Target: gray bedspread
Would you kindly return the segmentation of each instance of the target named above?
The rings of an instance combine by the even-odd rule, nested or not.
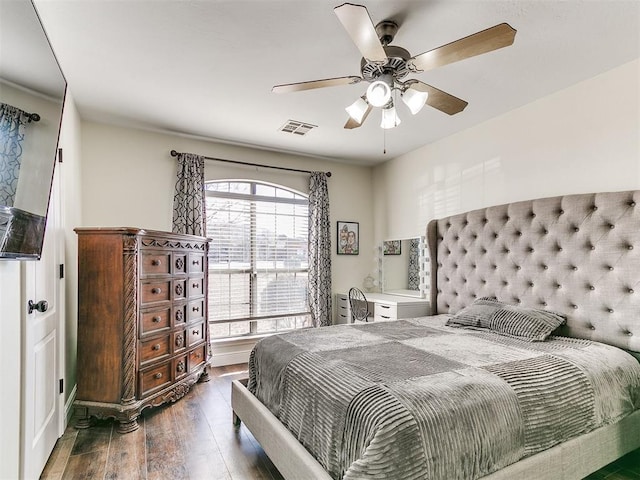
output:
[[[444,327],[448,315],[415,319],[308,329],[265,338],[254,347],[249,364],[249,390],[262,401],[336,479],[475,479],[571,438],[616,421],[640,407],[640,362],[620,349],[591,341],[556,337],[544,342],[529,342],[484,331]]]

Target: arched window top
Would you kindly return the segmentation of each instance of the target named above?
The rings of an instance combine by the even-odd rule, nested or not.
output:
[[[205,187],[207,195],[228,197],[229,194],[241,196],[247,195],[276,199],[287,199],[296,200],[301,203],[308,201],[308,195],[282,186],[270,183],[252,180],[217,180],[206,182]]]

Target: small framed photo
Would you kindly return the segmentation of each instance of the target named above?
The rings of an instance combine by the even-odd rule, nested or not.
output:
[[[337,254],[342,255],[359,255],[359,222],[337,221]]]
[[[401,255],[401,240],[394,240],[390,241],[383,241],[383,255]]]

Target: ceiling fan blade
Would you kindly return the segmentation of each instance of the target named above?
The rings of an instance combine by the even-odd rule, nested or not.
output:
[[[372,105],[368,105],[368,107],[366,111],[363,116],[362,121],[363,122],[359,123],[351,117],[349,117],[349,118],[344,126],[345,129],[352,129],[361,127],[364,122],[368,116],[372,109]]]
[[[364,58],[370,61],[386,62],[387,56],[382,46],[370,17],[368,11],[364,6],[347,3],[334,8],[334,10],[339,20]]]
[[[458,113],[465,109],[468,104],[468,102],[454,96],[422,82],[415,80],[410,83],[406,81],[405,85],[409,84],[411,88],[428,93],[426,104],[449,115],[453,115]]]
[[[356,76],[347,76],[345,77],[341,77],[302,82],[289,84],[277,85],[272,88],[272,93],[285,93],[308,90],[312,89],[336,86],[359,83],[363,78]]]
[[[415,56],[407,62],[417,70],[424,71],[429,70],[511,45],[514,41],[516,30],[506,23],[503,23],[495,26],[434,49]]]

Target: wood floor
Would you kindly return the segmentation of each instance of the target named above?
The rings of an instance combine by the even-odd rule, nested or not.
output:
[[[195,385],[187,396],[174,404],[154,409],[147,409],[139,420],[140,427],[137,431],[123,435],[116,432],[113,421],[99,421],[88,430],[76,430],[71,424],[58,441],[41,477],[47,480],[106,479],[125,479],[174,480],[189,479],[276,480],[282,477],[250,433],[243,425],[238,431],[232,425],[230,401],[230,385],[232,380],[247,377],[247,364],[210,369],[210,382]],[[640,450],[636,450],[618,461],[589,476],[588,480],[640,480]]]

